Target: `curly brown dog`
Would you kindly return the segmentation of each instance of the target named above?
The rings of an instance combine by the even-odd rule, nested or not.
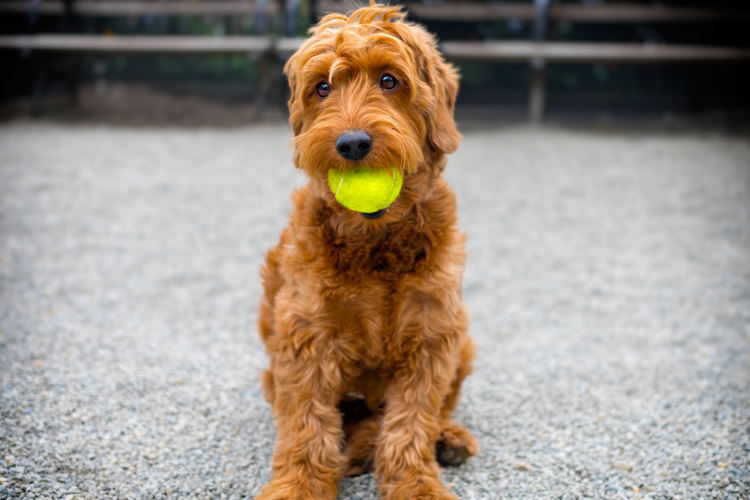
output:
[[[347,15],[331,14],[323,18],[285,67],[291,89],[290,120],[294,133],[294,162],[311,180],[293,195],[293,212],[277,246],[268,252],[262,274],[265,291],[260,307],[259,327],[271,361],[263,376],[265,398],[272,404],[278,431],[272,478],[257,500],[335,499],[340,478],[375,469],[383,497],[389,500],[455,499],[439,482],[437,458],[443,464],[459,464],[478,452],[475,437],[451,419],[462,381],[471,372],[474,349],[468,333],[468,317],[462,298],[465,236],[458,230],[456,197],[442,176],[447,154],[455,151],[461,138],[452,119],[459,76],[437,51],[435,39],[420,26],[405,21],[401,8],[372,5]],[[338,204],[325,179],[329,168],[345,171],[362,164],[376,168],[400,167],[405,179],[401,193],[389,209],[363,216]]]

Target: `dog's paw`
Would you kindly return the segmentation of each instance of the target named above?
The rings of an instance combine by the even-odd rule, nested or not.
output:
[[[442,466],[456,466],[465,463],[469,457],[476,456],[478,452],[478,445],[474,436],[464,428],[458,424],[452,422],[443,428],[436,444],[436,459]]]
[[[369,464],[352,464],[348,466],[346,471],[345,476],[349,477],[353,477],[361,475],[371,471],[373,469],[367,465]]]
[[[318,498],[323,498],[332,500],[336,497],[319,497],[299,491],[264,490],[264,492],[254,498],[253,500],[318,500]]]
[[[388,485],[383,488],[383,496],[385,500],[457,500],[457,498],[444,487],[437,478],[426,476],[416,476],[410,480]]]
[[[301,477],[296,479],[285,477],[280,478],[273,478],[264,488],[262,493],[254,498],[254,500],[335,500],[336,496],[336,486],[334,482],[330,484],[308,478]]]
[[[254,498],[254,500],[302,500],[298,492],[293,491],[290,486],[288,487],[278,484],[273,484],[273,482],[265,486],[262,493]]]

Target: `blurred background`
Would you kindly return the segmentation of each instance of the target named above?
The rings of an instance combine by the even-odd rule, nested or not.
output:
[[[694,116],[733,121],[746,121],[750,105],[750,7],[746,1],[642,0],[612,2],[600,0],[435,1],[405,2],[410,19],[423,24],[440,38],[444,54],[461,68],[462,87],[458,102],[459,115],[538,121],[563,117],[641,116],[667,118]],[[309,26],[327,12],[352,10],[358,3],[318,0],[3,0],[0,4],[1,117],[38,116],[85,119],[179,123],[241,124],[284,115],[287,87],[281,73],[282,65],[304,36]]]

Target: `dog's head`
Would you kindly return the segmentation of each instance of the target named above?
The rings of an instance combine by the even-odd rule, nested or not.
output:
[[[310,30],[310,36],[285,65],[291,92],[289,103],[290,121],[295,135],[294,163],[313,179],[325,178],[329,169],[347,170],[360,165],[378,168],[400,168],[406,178],[422,169],[442,170],[442,154],[456,151],[460,138],[453,119],[454,102],[458,91],[458,76],[454,68],[443,59],[436,47],[435,39],[422,27],[405,21],[400,8],[373,4],[348,14],[329,14]]]

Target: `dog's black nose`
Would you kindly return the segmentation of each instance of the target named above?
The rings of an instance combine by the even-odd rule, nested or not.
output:
[[[355,161],[364,158],[372,150],[372,138],[365,131],[351,131],[344,133],[337,138],[336,145],[336,149],[340,155],[349,160]]]

